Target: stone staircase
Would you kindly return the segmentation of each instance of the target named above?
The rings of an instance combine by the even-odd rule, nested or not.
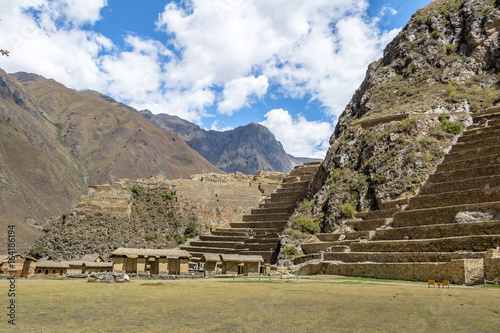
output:
[[[211,235],[201,235],[199,241],[193,241],[187,246],[180,247],[192,254],[192,262],[197,264],[204,253],[222,254],[261,255],[266,263],[275,263],[279,249],[279,239],[278,234],[284,230],[290,216],[294,211],[298,203],[305,198],[308,187],[320,164],[319,162],[310,162],[293,169],[283,183],[281,187],[249,214],[243,216],[242,222],[232,222],[229,228],[222,228],[213,230]]]
[[[302,245],[306,256],[297,258],[296,264],[301,264],[311,259],[322,259],[323,263],[307,265],[301,268],[300,274],[314,274],[320,272],[337,275],[423,281],[433,279],[437,281],[448,280],[453,283],[468,284],[481,282],[485,271],[484,262],[486,250],[500,247],[500,110],[497,108],[474,116],[472,123],[445,157],[444,161],[421,188],[416,196],[384,205],[382,210],[356,214],[363,219],[349,223],[352,231],[342,234],[319,234],[320,243]]]

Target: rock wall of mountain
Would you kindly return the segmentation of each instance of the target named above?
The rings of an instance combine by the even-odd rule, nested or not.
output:
[[[311,197],[313,201],[312,216],[324,216],[322,226],[324,231],[331,230],[350,214],[351,209],[360,211],[379,208],[383,202],[413,195],[441,160],[451,143],[470,120],[471,114],[500,104],[500,83],[499,79],[500,61],[500,14],[499,1],[491,0],[480,1],[470,0],[437,0],[414,14],[411,20],[391,43],[385,49],[383,58],[369,65],[365,79],[340,117],[330,141],[331,146],[311,189]]]
[[[144,110],[139,113],[157,127],[173,132],[187,142],[190,147],[197,151],[208,160],[222,170],[230,173],[241,172],[245,174],[252,175],[262,170],[267,171],[287,172],[297,165],[302,164],[301,160],[287,154],[282,145],[266,127],[259,124],[252,123],[226,131],[207,131],[194,124],[175,116],[164,114],[153,115],[150,111]]]
[[[176,135],[154,126],[130,108],[94,91],[77,91],[69,89],[53,80],[49,80],[37,75],[24,73],[8,74],[0,69],[0,226],[15,224],[19,233],[17,244],[20,250],[28,248],[39,234],[38,228],[50,217],[61,213],[77,200],[89,185],[111,182],[119,178],[137,178],[161,175],[167,178],[187,178],[192,174],[207,172],[222,172],[190,147]],[[6,250],[6,239],[2,238],[0,242],[0,251]]]

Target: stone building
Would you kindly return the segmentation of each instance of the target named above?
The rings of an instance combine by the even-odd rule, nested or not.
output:
[[[70,268],[69,262],[61,262],[47,261],[41,260],[36,263],[36,275],[46,277],[54,277],[58,278],[62,277],[66,277],[67,273]]]
[[[113,272],[120,273],[154,274],[165,275],[187,275],[189,271],[189,263],[191,256],[188,252],[183,250],[161,249],[147,249],[125,248],[119,248],[110,255],[113,259]]]
[[[218,254],[203,254],[200,261],[204,263],[204,273],[205,277],[213,277],[216,275],[217,269],[218,264],[221,262],[220,255]]]
[[[260,271],[261,263],[265,263],[261,255],[250,255],[228,254],[221,254],[222,268],[222,274],[243,274],[248,276],[253,275],[258,275]]]
[[[12,275],[18,278],[22,277],[24,278],[33,276],[35,273],[35,268],[37,260],[34,258],[22,255],[18,253],[14,255],[15,260],[12,262],[9,261],[9,256],[5,255],[0,257],[0,274],[8,275]]]

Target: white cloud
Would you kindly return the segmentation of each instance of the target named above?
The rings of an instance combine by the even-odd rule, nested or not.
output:
[[[301,115],[298,115],[296,119],[293,119],[289,112],[282,109],[275,109],[270,111],[265,115],[266,119],[260,123],[268,128],[275,135],[276,139],[282,143],[286,152],[297,157],[307,157],[324,158],[329,147],[328,141],[334,129],[334,125],[327,122],[309,121]]]
[[[234,129],[232,128],[234,127],[228,126],[227,126],[220,128],[219,125],[219,120],[215,120],[212,124],[210,130],[217,131],[226,131]]]
[[[266,92],[269,85],[267,77],[261,74],[258,78],[253,76],[237,78],[226,83],[223,93],[223,100],[218,105],[218,111],[223,114],[230,115],[235,111],[250,105],[249,98],[254,95],[259,98],[265,95]]]

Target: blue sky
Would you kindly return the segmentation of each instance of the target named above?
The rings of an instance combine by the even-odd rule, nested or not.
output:
[[[148,109],[154,113],[175,114],[208,129],[225,130],[255,122],[267,126],[282,143],[287,151],[296,156],[324,157],[336,120],[363,79],[369,63],[381,57],[384,48],[407,22],[415,11],[431,2],[426,0],[209,0],[171,1],[94,0],[0,0],[0,46],[10,51],[10,57],[0,57],[0,67],[8,72],[26,71],[53,78],[71,88],[97,90],[138,109]]]

